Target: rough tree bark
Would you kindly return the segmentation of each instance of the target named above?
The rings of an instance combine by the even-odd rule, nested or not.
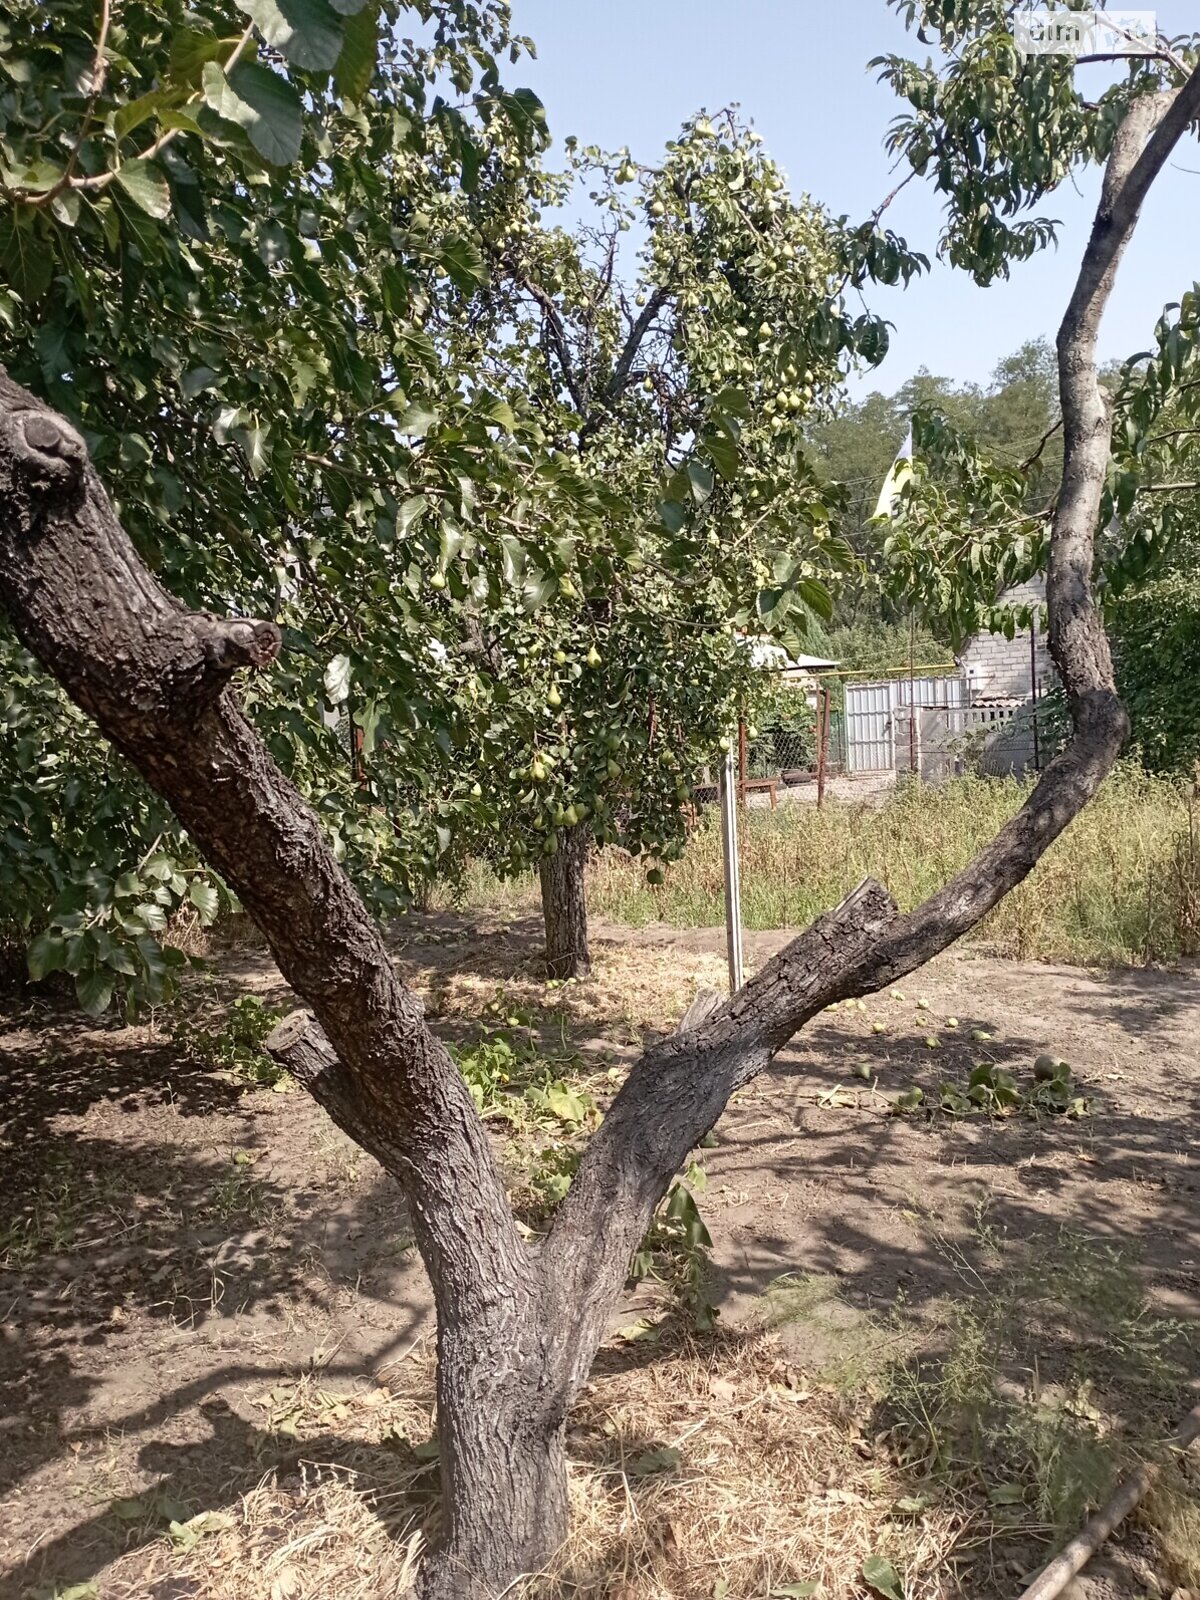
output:
[[[539,866],[540,884],[546,942],[545,964],[548,976],[558,979],[589,976],[591,970],[587,917],[585,871],[591,832],[586,825],[580,824],[560,831],[558,848],[553,855],[542,857]]]
[[[736,997],[644,1054],[607,1113],[540,1253],[530,1251],[516,1228],[487,1136],[460,1075],[396,975],[379,931],[338,866],[311,811],[278,771],[241,714],[229,686],[237,669],[268,666],[280,645],[272,624],[190,614],[147,573],[117,520],[77,432],[32,395],[0,377],[0,600],[20,637],[171,807],[265,933],[284,977],[312,1010],[279,1043],[301,1083],[403,1185],[438,1311],[438,1418],[445,1513],[443,1535],[421,1578],[426,1600],[473,1600],[497,1595],[548,1559],[567,1529],[564,1417],[597,1349],[635,1248],[679,1165],[716,1122],[732,1094],[756,1075],[805,1022],[831,1002],[881,989],[952,944],[1024,877],[1092,795],[1117,758],[1126,733],[1103,628],[1092,600],[1093,543],[1110,444],[1110,417],[1096,379],[1096,334],[1119,261],[1148,188],[1185,128],[1200,114],[1200,72],[1178,92],[1137,103],[1116,136],[1097,217],[1058,343],[1066,455],[1047,568],[1050,645],[1067,694],[1075,734],[1017,815],[968,868],[916,910],[902,917],[881,886],[868,880],[769,963]]]

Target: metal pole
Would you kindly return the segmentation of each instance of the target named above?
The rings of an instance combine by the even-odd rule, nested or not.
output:
[[[1030,634],[1031,660],[1031,686],[1033,750],[1034,773],[1040,773],[1040,757],[1038,711],[1039,693],[1037,675],[1037,619],[1035,613],[1031,619]]]
[[[734,749],[732,740],[729,749],[725,752],[720,771],[720,790],[725,900],[725,913],[730,992],[731,996],[740,991],[744,981],[744,971],[736,798],[737,788]]]
[[[818,749],[817,772],[817,808],[821,808],[823,804],[826,772],[831,692],[822,688],[817,689],[817,733]]]
[[[910,615],[909,687],[909,732],[910,754],[910,773],[919,780],[920,776],[918,769],[917,754],[917,728],[915,716],[915,612]]]

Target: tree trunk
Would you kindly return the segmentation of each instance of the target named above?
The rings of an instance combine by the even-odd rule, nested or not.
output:
[[[551,978],[588,977],[592,971],[588,943],[585,873],[590,831],[584,824],[564,829],[559,835],[559,847],[553,855],[543,856],[539,867],[546,945],[546,972]]]
[[[539,1329],[525,1329],[529,1336],[524,1348],[484,1342],[440,1325],[438,1349],[438,1410],[440,1447],[447,1460],[442,1470],[444,1524],[434,1552],[425,1562],[418,1591],[424,1600],[489,1600],[508,1591],[519,1577],[542,1571],[562,1544],[568,1532],[569,1506],[564,1405],[548,1411],[542,1390],[546,1371],[546,1319]],[[495,1381],[498,1368],[507,1372],[503,1383]]]
[[[532,1272],[514,1287],[497,1279],[485,1303],[468,1304],[438,1276],[433,1279],[438,1314],[437,1413],[443,1516],[442,1534],[423,1567],[419,1593],[430,1600],[486,1600],[503,1592],[517,1574],[540,1570],[561,1543],[567,1531],[568,1505],[564,1426],[572,1391],[561,1373],[558,1355],[570,1319],[562,1303],[552,1303],[546,1281],[534,1262]],[[327,1035],[311,1013],[297,1010],[276,1026],[264,1041],[264,1050],[318,1101],[341,1128],[392,1172],[398,1155],[390,1131],[364,1118],[362,1105]],[[476,1211],[476,1226],[488,1225]]]

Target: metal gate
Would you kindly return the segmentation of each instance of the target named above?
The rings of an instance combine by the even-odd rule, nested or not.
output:
[[[889,682],[847,684],[845,691],[846,763],[847,773],[890,771],[894,769],[894,712],[893,685]]]
[[[900,678],[871,683],[847,684],[845,690],[846,767],[848,774],[895,771],[898,765],[896,744],[898,724],[902,722],[901,735],[908,726],[908,717],[900,715],[909,707],[949,709],[968,705],[969,685],[961,675],[936,677]]]

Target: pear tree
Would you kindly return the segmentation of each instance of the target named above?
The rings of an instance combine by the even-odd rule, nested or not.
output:
[[[593,542],[560,539],[561,570],[530,570],[514,540],[511,580],[521,588],[508,607],[480,618],[501,704],[476,745],[483,770],[511,781],[483,785],[493,803],[484,837],[466,840],[501,870],[540,869],[549,971],[560,978],[588,971],[584,867],[589,838],[646,856],[651,883],[682,847],[693,781],[763,686],[746,641],[764,635],[798,648],[809,618],[831,614],[830,586],[854,561],[836,528],[840,494],[819,483],[807,438],[813,423],[827,412],[850,366],[882,360],[888,333],[879,317],[847,311],[847,296],[870,279],[907,279],[925,263],[872,220],[853,229],[789,187],[756,131],[730,110],[689,121],[653,167],[568,141],[568,171],[510,175],[513,204],[494,204],[504,173],[482,197],[481,240],[490,276],[452,336],[453,360],[539,427],[554,463],[586,479],[608,503]],[[584,220],[562,219],[576,201]]]

